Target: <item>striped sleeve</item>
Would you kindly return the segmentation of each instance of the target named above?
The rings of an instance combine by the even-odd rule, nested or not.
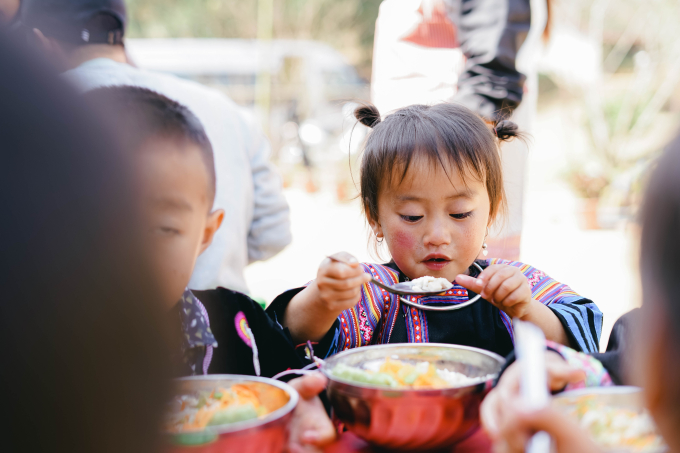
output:
[[[338,318],[340,330],[337,347],[339,351],[371,344],[375,331],[383,315],[386,299],[389,303],[389,298],[381,293],[380,289],[374,285],[367,283],[362,286],[360,301],[353,307],[342,312]],[[398,281],[396,273],[387,267],[373,264],[362,264],[364,271],[380,281],[390,285]]]
[[[526,277],[532,290],[532,297],[550,308],[562,324],[573,346],[576,350],[588,353],[599,352],[599,342],[601,335],[603,317],[602,313],[594,302],[579,295],[568,286],[553,279],[541,271],[529,265],[520,262],[497,259],[491,259],[488,264],[505,264],[519,268]]]

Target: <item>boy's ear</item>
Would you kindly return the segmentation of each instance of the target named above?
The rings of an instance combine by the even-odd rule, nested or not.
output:
[[[208,218],[205,227],[203,237],[201,244],[200,253],[202,253],[211,243],[216,232],[222,224],[224,217],[225,213],[223,209],[218,209],[208,214]]]

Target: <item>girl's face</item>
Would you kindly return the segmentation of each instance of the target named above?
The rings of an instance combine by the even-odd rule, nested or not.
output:
[[[369,222],[378,239],[383,237],[397,266],[411,279],[427,276],[442,277],[452,282],[458,274],[464,273],[480,253],[489,223],[490,201],[484,182],[476,179],[472,173],[465,171],[465,182],[454,167],[450,167],[445,171],[439,164],[435,168],[423,159],[416,159],[411,164],[403,181],[381,189],[378,200],[378,219]]]

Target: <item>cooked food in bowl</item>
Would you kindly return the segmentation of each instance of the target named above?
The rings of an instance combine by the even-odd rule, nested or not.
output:
[[[431,362],[423,361],[413,364],[393,358],[388,357],[381,361],[368,362],[364,364],[364,368],[346,365],[342,363],[337,364],[331,371],[333,376],[360,384],[365,384],[393,388],[436,389],[474,384],[487,380],[488,376],[474,377],[469,377],[464,374],[444,368],[438,368]]]
[[[169,443],[168,453],[182,453],[190,449],[192,453],[213,453],[217,451],[238,451],[242,453],[262,453],[283,451],[287,436],[287,427],[298,400],[298,393],[286,384],[272,379],[248,376],[228,375],[212,375],[191,377],[174,380],[176,396],[169,402],[164,427]]]
[[[181,395],[176,397],[171,411],[168,415],[166,421],[166,431],[173,433],[196,431],[202,430],[209,426],[225,425],[264,417],[273,411],[283,406],[288,400],[284,392],[272,393],[271,387],[258,383],[244,383],[233,385],[227,388],[223,387],[216,388],[211,391],[199,391],[192,394]]]
[[[424,276],[405,283],[410,284],[412,291],[417,292],[445,291],[453,286],[447,279],[443,278],[437,278],[430,276]]]
[[[479,406],[504,362],[501,357],[491,352],[471,347],[443,344],[393,344],[369,346],[348,350],[327,358],[321,370],[329,377],[328,395],[336,417],[349,431],[372,444],[391,449],[412,450],[424,450],[448,447],[466,438],[479,428]]]
[[[591,436],[594,441],[608,451],[649,453],[654,452],[662,452],[666,450],[663,440],[657,433],[655,425],[650,415],[642,405],[639,389],[634,387],[613,387],[608,391],[604,389],[587,389],[571,392],[566,392],[555,400],[568,413],[577,419],[579,423]]]

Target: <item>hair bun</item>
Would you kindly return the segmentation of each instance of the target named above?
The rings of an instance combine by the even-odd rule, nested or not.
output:
[[[508,141],[512,139],[521,135],[517,124],[507,120],[503,120],[498,122],[494,128],[494,132],[498,139],[502,141]]]
[[[364,125],[370,128],[372,128],[381,122],[381,117],[379,112],[377,108],[372,104],[366,104],[356,108],[354,112],[355,118]]]

